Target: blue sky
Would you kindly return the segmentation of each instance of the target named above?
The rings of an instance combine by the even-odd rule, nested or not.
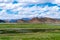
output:
[[[56,18],[60,18],[60,0],[0,0],[0,19],[15,19],[28,18],[41,17],[45,17]]]

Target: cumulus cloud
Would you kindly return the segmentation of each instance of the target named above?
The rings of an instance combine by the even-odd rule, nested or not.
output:
[[[55,3],[60,4],[60,0],[55,0]]]
[[[56,18],[60,18],[60,6],[59,8],[60,4],[60,1],[59,3],[60,0],[4,0],[5,1],[0,0],[0,9],[2,9],[2,11],[0,11],[0,19],[16,19],[27,18],[40,17],[47,17]],[[12,3],[15,1],[16,2],[17,1],[19,3]]]

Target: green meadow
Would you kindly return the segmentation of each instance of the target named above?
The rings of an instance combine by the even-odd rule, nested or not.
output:
[[[35,24],[31,23],[33,24],[29,23],[17,24],[18,23],[14,24],[13,23],[11,24],[7,24],[9,23],[5,24],[0,24],[0,28],[56,28],[56,29],[60,28],[60,25],[58,24],[54,25],[56,24]]]
[[[51,31],[53,32],[39,32],[33,33],[35,32],[29,33],[9,33],[3,34],[5,33],[1,34],[0,35],[0,40],[60,40],[60,31],[58,30],[58,33],[57,30],[55,32]],[[18,23],[19,24],[16,23],[12,24],[14,23],[10,24],[8,23],[6,24],[0,24],[0,29],[4,28],[2,29],[9,28],[36,28],[45,29],[45,28],[49,29],[60,29],[60,25],[58,24],[37,24],[25,23],[22,24]]]
[[[44,33],[46,32],[41,33],[37,32],[39,33],[29,33],[23,34],[25,33],[19,34],[0,34],[0,40],[60,40],[60,33],[50,33],[52,32],[48,33]]]

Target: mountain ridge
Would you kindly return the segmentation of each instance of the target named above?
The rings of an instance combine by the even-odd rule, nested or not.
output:
[[[4,22],[2,23],[60,23],[60,19],[51,18],[45,17],[37,18],[39,17],[35,17],[31,19],[30,18],[26,18],[25,20],[25,18],[21,19],[17,19],[5,20],[1,20],[0,23]],[[2,21],[2,22],[1,22],[1,21]]]

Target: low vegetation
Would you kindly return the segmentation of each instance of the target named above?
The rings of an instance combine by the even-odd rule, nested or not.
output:
[[[39,33],[31,33],[23,34],[25,33],[19,34],[0,34],[0,40],[60,40],[60,33],[44,33],[46,32],[41,33],[37,32]]]
[[[0,24],[0,28],[52,28],[53,29],[54,28],[59,29],[60,27],[60,25],[58,24],[54,25],[56,24],[37,24],[25,23],[19,24],[13,23],[15,24],[10,24],[6,23],[8,24]]]
[[[7,23],[7,24],[0,24],[0,32],[1,34],[0,34],[0,40],[60,40],[60,25],[59,24],[31,24],[31,23],[24,23],[24,24],[21,24],[19,23],[19,24],[14,23],[14,24],[9,24]],[[17,27],[19,29],[20,28],[20,29],[23,28],[26,29],[26,28],[29,29],[28,31],[27,30],[23,30],[23,31],[22,30],[19,31],[19,30],[17,30]],[[34,29],[34,30],[30,30],[31,28]],[[16,30],[13,30],[15,28]],[[24,32],[27,32],[27,33],[24,33]],[[7,28],[8,30],[6,30]],[[40,28],[41,30],[39,30]],[[29,31],[31,31],[29,32]],[[12,30],[11,29],[12,29]],[[36,29],[36,30],[35,30]],[[38,29],[38,30],[37,29]],[[21,33],[22,32],[22,33]]]

